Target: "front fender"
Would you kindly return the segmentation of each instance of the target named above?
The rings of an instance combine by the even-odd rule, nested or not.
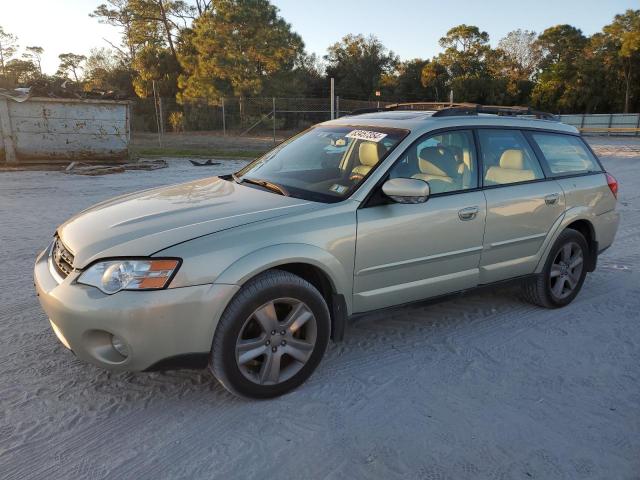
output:
[[[215,283],[222,284],[242,285],[255,276],[262,272],[285,264],[298,263],[310,264],[324,272],[331,283],[335,293],[343,295],[347,304],[347,311],[351,313],[351,286],[352,272],[347,270],[339,260],[327,251],[313,245],[298,243],[289,243],[287,244],[280,244],[262,248],[246,255],[236,261],[227,268],[216,278]]]

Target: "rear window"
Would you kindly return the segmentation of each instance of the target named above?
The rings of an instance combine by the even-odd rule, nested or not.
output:
[[[544,133],[532,133],[532,137],[539,147],[543,154],[552,173],[557,174],[584,173],[594,171],[602,171],[593,155],[587,148],[579,137],[568,135],[564,135]]]

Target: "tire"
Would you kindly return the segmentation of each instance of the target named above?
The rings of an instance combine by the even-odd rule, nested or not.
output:
[[[254,398],[270,398],[282,395],[301,385],[313,372],[321,360],[328,345],[331,327],[329,310],[323,297],[315,287],[305,280],[286,271],[270,270],[259,275],[242,287],[227,307],[221,318],[214,336],[210,358],[210,368],[213,374],[228,391],[239,396]]]
[[[523,285],[523,295],[526,301],[545,308],[558,308],[566,306],[577,296],[584,282],[587,271],[586,261],[589,254],[588,244],[581,233],[572,229],[566,229],[560,235],[554,244],[546,261],[543,271]],[[578,264],[578,257],[582,259]],[[561,286],[558,282],[564,282]],[[570,266],[575,264],[575,268]]]

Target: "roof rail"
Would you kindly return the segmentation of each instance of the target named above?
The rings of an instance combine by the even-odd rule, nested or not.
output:
[[[398,103],[389,105],[386,107],[395,110],[410,110],[433,111],[438,111],[449,108],[466,107],[470,107],[475,106],[475,104],[465,103],[437,102],[407,102],[403,103]]]
[[[477,115],[482,113],[489,114],[494,114],[500,116],[533,116],[540,119],[559,121],[558,117],[551,113],[534,110],[529,107],[525,107],[517,106],[513,107],[503,106],[487,106],[476,104],[478,105],[459,106],[448,108],[436,111],[432,116],[435,117],[456,116]]]
[[[358,115],[367,113],[371,113],[389,111],[407,110],[430,111],[437,111],[453,107],[472,107],[476,104],[462,103],[438,102],[406,102],[404,103],[397,103],[379,107],[373,107],[356,109],[350,112],[349,115]]]
[[[348,115],[357,115],[369,113],[373,113],[377,112],[386,111],[390,110],[390,109],[383,107],[378,108],[374,107],[372,108],[364,108],[356,109],[350,112]]]
[[[388,111],[409,110],[434,111],[432,117],[461,116],[477,115],[482,113],[487,114],[492,114],[500,116],[533,116],[540,119],[560,121],[558,117],[551,113],[534,110],[527,106],[502,106],[484,105],[469,103],[431,102],[408,102],[392,104],[382,107],[365,108],[353,110],[349,115],[358,115],[362,114]]]

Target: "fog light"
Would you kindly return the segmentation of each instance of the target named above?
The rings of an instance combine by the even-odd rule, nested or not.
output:
[[[126,344],[123,339],[116,335],[113,335],[111,339],[111,343],[113,348],[121,355],[126,358],[129,354],[129,350]]]

